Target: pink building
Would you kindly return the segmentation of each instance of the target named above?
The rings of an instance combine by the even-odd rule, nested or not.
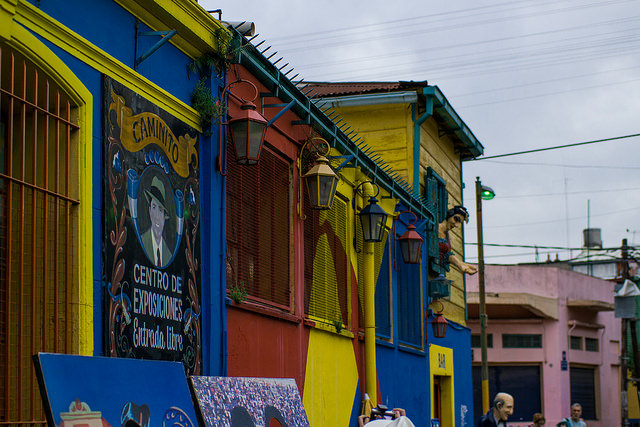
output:
[[[605,427],[620,425],[620,368],[619,363],[621,328],[621,320],[613,318],[614,283],[557,267],[541,265],[486,265],[485,270],[485,289],[488,320],[487,327],[488,343],[489,379],[491,399],[497,391],[509,392],[515,396],[515,413],[508,424],[515,427],[530,424],[534,412],[543,412],[548,426],[555,426],[560,419],[569,416],[571,403],[578,402],[583,405],[583,417],[589,427]],[[472,335],[474,387],[474,418],[482,411],[480,385],[480,340],[478,274],[467,277],[468,315]]]

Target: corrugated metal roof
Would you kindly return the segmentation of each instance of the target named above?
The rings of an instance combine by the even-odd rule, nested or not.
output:
[[[428,86],[427,81],[418,82],[412,81],[397,81],[395,82],[338,82],[334,83],[330,82],[306,82],[306,88],[311,89],[319,96],[323,97],[332,96],[357,95],[362,94],[392,92],[400,90],[422,88]]]

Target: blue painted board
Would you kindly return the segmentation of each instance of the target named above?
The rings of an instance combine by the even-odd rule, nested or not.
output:
[[[197,427],[197,419],[183,367],[179,362],[67,355],[44,353],[39,353],[34,358],[48,424],[60,427],[80,424],[94,426],[125,426],[129,420],[133,420],[143,427],[170,426]]]

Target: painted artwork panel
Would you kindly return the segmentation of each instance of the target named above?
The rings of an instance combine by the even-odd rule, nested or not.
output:
[[[60,427],[82,426],[97,427],[126,427],[137,424],[142,427],[197,427],[197,418],[186,377],[183,364],[179,362],[137,360],[133,359],[39,353],[34,358],[35,364],[48,423]]]
[[[201,374],[200,235],[199,148],[197,131],[151,102],[107,76],[103,76],[104,152],[104,240],[103,244],[105,349],[108,356],[159,360],[182,361],[190,374]]]
[[[283,379],[227,377],[191,376],[190,380],[198,403],[200,416],[205,426],[210,427],[309,427],[309,422],[301,400],[298,388],[294,379]]]

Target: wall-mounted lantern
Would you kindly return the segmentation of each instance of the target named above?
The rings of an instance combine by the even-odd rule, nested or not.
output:
[[[379,206],[377,197],[380,190],[378,185],[371,181],[364,181],[354,188],[354,194],[356,194],[359,188],[363,185],[368,183],[374,186],[377,192],[369,198],[369,204],[362,209],[358,214],[360,219],[363,235],[363,240],[366,242],[381,242],[382,240],[388,214]],[[355,198],[354,196],[353,201],[355,207]]]
[[[395,220],[396,222],[401,214],[406,213],[411,213],[413,216],[413,221],[407,227],[407,229],[404,234],[397,239],[402,255],[404,262],[408,264],[416,264],[420,263],[421,257],[421,249],[423,241],[422,237],[415,231],[415,224],[417,221],[417,217],[412,211],[404,211],[399,213]]]
[[[258,97],[259,93],[258,89],[251,81],[243,79],[238,79],[226,85],[218,102],[220,107],[225,94],[228,94],[241,103],[241,113],[226,123],[220,121],[221,126],[225,124],[229,125],[229,134],[231,138],[235,153],[237,163],[244,165],[254,165],[258,163],[262,148],[267,127],[269,123],[266,118],[256,111],[256,106],[253,101]],[[232,93],[230,89],[234,84],[245,83],[250,85],[255,90],[255,96],[250,100],[246,100]],[[218,169],[224,177],[227,173],[223,166],[226,162],[223,150],[223,132],[220,128],[219,137],[219,144]]]
[[[235,150],[237,163],[245,165],[253,165],[258,163],[267,127],[267,121],[261,114],[256,111],[256,107],[253,102],[247,101],[241,105],[241,114],[233,119],[229,121],[230,134]]]
[[[432,322],[433,333],[435,338],[443,338],[446,336],[446,332],[448,324],[448,322],[441,311],[437,313],[434,313],[435,318]]]
[[[326,148],[325,152],[316,151],[315,156],[315,164],[301,177],[305,180],[311,205],[314,209],[318,209],[322,210],[331,208],[339,180],[338,176],[332,169],[326,156],[330,153],[330,146],[328,142],[322,138],[310,138],[303,146],[300,152],[298,165],[301,173],[303,163],[302,158],[309,153],[305,154],[305,150],[310,142],[317,141],[321,141]]]
[[[236,160],[239,164],[248,165],[253,165],[258,163],[266,131],[268,121],[262,115],[256,111],[256,106],[253,101],[258,97],[259,93],[258,89],[251,81],[243,79],[239,79],[228,84],[223,91],[223,95],[226,92],[233,97],[242,103],[240,114],[235,117],[228,122],[230,132],[230,136],[235,150]],[[247,83],[255,90],[255,96],[250,100],[246,100],[235,95],[230,90],[233,84]]]
[[[431,310],[433,313],[434,319],[430,322],[432,327],[434,338],[445,338],[448,325],[448,321],[446,319],[443,314],[444,309],[444,305],[440,301],[436,301],[440,304],[440,311]],[[429,309],[425,315],[428,319]]]

